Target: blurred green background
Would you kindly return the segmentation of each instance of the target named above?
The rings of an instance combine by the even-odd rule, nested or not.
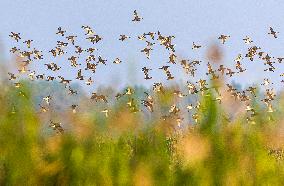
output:
[[[211,98],[215,97],[209,89],[205,95],[200,97],[199,121],[188,125],[188,127],[181,129],[177,128],[174,120],[160,120],[158,116],[147,119],[140,113],[132,113],[124,106],[123,101],[113,104],[109,117],[98,111],[99,103],[89,106],[85,104],[88,109],[74,114],[71,110],[55,111],[40,114],[34,103],[34,97],[36,87],[29,82],[23,81],[19,89],[4,82],[1,84],[0,105],[0,185],[283,185],[284,181],[283,150],[284,141],[283,98],[279,98],[278,112],[268,113],[255,103],[254,106],[259,114],[254,117],[254,122],[247,122],[245,114],[239,114],[232,120],[228,119],[228,114],[224,108]],[[155,104],[157,109],[173,102],[171,94],[163,93],[155,93],[161,100]],[[61,121],[65,130],[63,134],[58,133],[49,127],[49,118]],[[165,91],[171,91],[170,87]]]

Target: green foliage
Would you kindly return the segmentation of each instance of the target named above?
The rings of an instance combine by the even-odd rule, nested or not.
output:
[[[87,120],[79,115],[74,120],[79,123],[80,133],[76,129],[75,125],[62,134],[45,135],[43,129],[46,124],[41,122],[41,117],[34,108],[30,100],[31,94],[26,85],[19,90],[14,88],[3,87],[3,91],[0,95],[0,185],[283,185],[284,178],[283,153],[282,158],[268,151],[276,147],[276,142],[280,143],[280,147],[283,148],[284,143],[277,139],[278,129],[282,127],[281,114],[275,114],[274,121],[267,120],[265,114],[257,115],[255,125],[243,121],[243,116],[231,122],[220,119],[225,114],[216,101],[212,101],[213,96],[209,91],[201,99],[200,122],[191,128],[178,131],[165,132],[162,128],[167,127],[168,122],[151,121],[154,123],[148,126],[139,115],[122,113],[121,118],[126,117],[128,119],[108,119],[97,117]],[[127,121],[138,126],[135,130],[123,130],[118,134],[113,133],[112,125],[128,128]],[[102,119],[107,130],[97,130]],[[169,103],[168,97],[160,97]],[[25,93],[19,95],[19,91]],[[149,127],[140,127],[145,125]]]

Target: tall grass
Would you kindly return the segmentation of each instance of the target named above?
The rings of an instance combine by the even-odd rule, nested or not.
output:
[[[227,119],[227,113],[216,101],[212,101],[213,96],[208,89],[206,94],[200,98],[201,105],[199,122],[183,129],[177,128],[175,122],[170,120],[164,121],[154,117],[147,121],[138,113],[131,113],[115,104],[111,115],[107,119],[91,109],[85,114],[81,113],[75,114],[70,113],[65,115],[72,122],[68,128],[63,134],[59,134],[47,127],[48,123],[42,122],[43,115],[38,113],[32,102],[32,91],[24,85],[21,89],[24,94],[19,94],[19,90],[2,84],[0,96],[0,185],[282,185],[284,181],[283,149],[284,143],[284,125],[281,113],[270,115],[260,109],[254,123],[246,123],[244,114],[240,114],[233,120]],[[169,100],[165,98],[160,98],[160,106]],[[279,109],[284,99],[281,99]]]

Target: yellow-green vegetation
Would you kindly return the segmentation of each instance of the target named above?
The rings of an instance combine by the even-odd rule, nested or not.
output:
[[[283,149],[284,145],[284,123],[280,113],[271,114],[261,110],[257,111],[254,122],[246,122],[245,116],[241,114],[233,120],[226,119],[226,113],[216,101],[212,101],[210,91],[200,98],[201,105],[199,122],[183,129],[176,128],[174,121],[154,119],[147,121],[138,113],[131,113],[114,107],[111,115],[107,119],[89,109],[89,114],[75,114],[69,113],[69,119],[73,122],[63,134],[57,133],[48,127],[48,123],[42,123],[42,115],[37,112],[32,103],[30,90],[24,86],[21,88],[22,94],[13,87],[2,85],[0,97],[0,185],[283,185],[284,179]],[[281,111],[281,98],[278,105]],[[100,128],[103,123],[104,129]]]

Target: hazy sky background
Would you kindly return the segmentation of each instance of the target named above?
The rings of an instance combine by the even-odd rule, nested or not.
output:
[[[247,1],[243,0],[228,1],[224,0],[202,0],[198,1],[186,0],[165,1],[161,0],[148,0],[138,1],[132,0],[112,1],[84,0],[50,0],[46,1],[36,0],[0,0],[0,42],[5,53],[1,53],[1,58],[10,59],[8,51],[15,43],[8,36],[11,31],[22,33],[23,39],[33,39],[35,47],[47,52],[56,45],[56,41],[60,39],[55,33],[58,27],[62,26],[69,33],[84,37],[84,33],[80,26],[89,25],[104,39],[99,46],[99,54],[103,55],[111,65],[114,57],[120,57],[125,64],[118,65],[100,66],[95,76],[95,84],[102,83],[144,83],[141,67],[147,66],[154,70],[149,73],[155,78],[147,83],[165,81],[166,77],[162,70],[157,69],[168,61],[168,52],[160,48],[154,49],[151,60],[147,60],[140,50],[145,46],[144,42],[136,40],[137,36],[145,32],[160,30],[162,34],[177,36],[174,41],[178,55],[190,59],[202,59],[206,65],[207,61],[203,58],[207,47],[216,42],[219,34],[227,34],[232,36],[225,45],[221,46],[225,55],[224,64],[234,68],[233,61],[239,52],[245,54],[248,47],[242,40],[246,35],[251,36],[255,44],[276,57],[284,57],[284,2],[280,0],[251,0]],[[277,74],[263,72],[264,66],[261,61],[250,62],[247,58],[244,62],[249,71],[237,78],[237,82],[244,82],[248,83],[259,82],[266,76],[271,77],[277,82],[281,80],[279,73],[284,73],[284,68],[278,69]],[[62,72],[65,76],[73,78],[76,74],[76,70],[71,70],[68,62],[63,60],[58,63],[67,65]],[[171,70],[177,79],[193,79],[185,76],[181,68],[172,67]],[[144,19],[138,24],[131,23],[132,15],[135,8]],[[278,40],[268,35],[269,26],[280,32]],[[133,38],[123,43],[118,40],[120,34],[127,34]],[[198,51],[191,51],[193,40],[204,47]],[[45,54],[45,63],[50,62],[52,58]],[[206,69],[204,65],[200,72],[204,73]],[[44,68],[38,68],[40,72],[45,72]]]

